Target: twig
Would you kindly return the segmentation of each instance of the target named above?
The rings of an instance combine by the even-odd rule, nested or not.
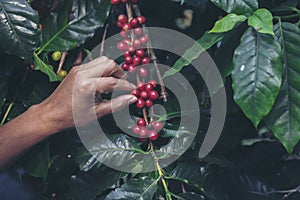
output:
[[[165,86],[160,72],[158,68],[158,60],[156,55],[154,51],[153,52],[152,44],[150,38],[150,34],[148,28],[144,25],[142,25],[144,32],[148,39],[147,46],[148,53],[150,56],[152,61],[153,61],[155,69],[156,72],[158,77],[159,83],[161,87],[161,97],[165,103],[167,100],[167,94]],[[138,5],[133,5],[133,6],[136,16],[142,16],[140,11]]]
[[[68,54],[67,50],[66,52],[65,50],[62,54],[62,57],[61,57],[57,71],[57,74],[61,71],[64,64],[67,56]]]
[[[105,41],[107,35],[109,24],[110,23],[106,23],[104,30],[101,44],[100,51],[100,57],[102,57],[104,53]]]
[[[10,103],[8,107],[2,120],[0,126],[2,126],[5,122],[14,104],[13,102],[11,103]]]

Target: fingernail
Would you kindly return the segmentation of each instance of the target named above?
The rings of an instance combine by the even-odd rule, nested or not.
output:
[[[129,104],[133,104],[133,103],[137,102],[138,99],[136,99],[138,98],[132,95],[131,96],[129,100]]]

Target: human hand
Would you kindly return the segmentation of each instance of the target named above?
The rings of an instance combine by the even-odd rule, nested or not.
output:
[[[111,92],[114,90],[133,91],[136,87],[136,86],[121,78],[125,76],[124,71],[112,60],[110,60],[106,57],[100,57],[88,63],[73,68],[51,96],[38,105],[40,111],[39,118],[49,131],[49,135],[75,126],[73,113],[80,114],[80,120],[76,119],[76,125],[82,126],[87,124],[95,118],[95,113],[98,118],[120,109],[137,101],[136,97],[130,94],[117,97],[109,101],[101,102],[95,102],[95,95]]]

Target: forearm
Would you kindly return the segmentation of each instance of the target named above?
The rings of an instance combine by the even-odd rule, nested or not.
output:
[[[0,169],[4,167],[25,150],[43,140],[55,132],[55,131],[48,128],[42,121],[43,115],[42,117],[43,112],[39,105],[35,105],[37,106],[33,106],[24,113],[19,116],[13,120],[0,127]]]

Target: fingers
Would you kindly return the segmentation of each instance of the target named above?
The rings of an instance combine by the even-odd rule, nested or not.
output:
[[[89,78],[106,77],[113,76],[117,78],[123,78],[125,77],[125,73],[121,68],[120,66],[116,64],[113,60],[107,60],[107,58],[105,57],[100,57],[86,64],[81,68],[83,69],[82,73],[84,73],[86,78],[87,77]]]
[[[135,96],[131,95],[123,95],[109,101],[103,102],[97,105],[96,108],[96,114],[98,118],[103,116],[117,111],[129,105],[134,103],[138,100]]]
[[[97,80],[97,86],[96,91],[101,94],[105,92],[111,92],[114,90],[131,91],[135,89],[136,87],[135,85],[127,81],[122,79],[118,79],[113,77],[103,77],[99,79],[95,79],[96,82]]]

